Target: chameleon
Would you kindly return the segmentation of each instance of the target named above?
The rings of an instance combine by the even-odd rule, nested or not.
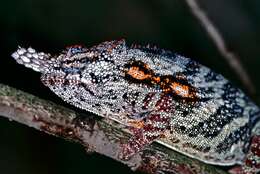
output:
[[[124,39],[120,40],[107,41],[89,48],[81,45],[76,45],[68,47],[55,56],[48,53],[38,52],[32,48],[25,48],[19,47],[12,55],[16,62],[41,73],[41,82],[65,101],[77,107],[102,117],[113,120],[125,126],[131,130],[132,135],[128,142],[122,142],[118,156],[122,159],[127,160],[150,144],[155,141],[173,150],[212,165],[227,166],[235,166],[229,173],[244,174],[257,174],[260,170],[260,110],[245,93],[221,75],[194,60],[169,51],[157,48],[137,46],[128,46]]]

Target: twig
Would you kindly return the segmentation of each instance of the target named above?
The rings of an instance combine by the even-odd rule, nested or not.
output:
[[[118,124],[104,119],[94,119],[97,117],[92,117],[91,114],[85,115],[79,114],[73,111],[48,101],[43,100],[24,92],[0,84],[0,115],[10,119],[21,123],[52,135],[65,138],[66,139],[80,143],[85,147],[87,151],[94,151],[106,155],[129,166],[133,170],[140,170],[152,174],[158,173],[162,174],[166,173],[191,174],[225,174],[227,173],[213,166],[205,164],[197,160],[185,156],[160,145],[158,143],[154,143],[143,151],[137,154],[128,161],[123,161],[118,158],[118,153],[120,148],[120,144],[128,139],[129,134],[122,130]]]
[[[198,2],[195,0],[186,0],[187,5],[189,6],[192,13],[199,21],[208,34],[209,36],[212,40],[221,54],[226,60],[229,64],[230,66],[236,73],[240,78],[242,82],[249,91],[251,94],[255,93],[255,89],[247,72],[241,63],[239,59],[232,51],[228,50],[228,49],[225,42],[223,37],[211,20],[208,18],[205,11],[199,7]]]

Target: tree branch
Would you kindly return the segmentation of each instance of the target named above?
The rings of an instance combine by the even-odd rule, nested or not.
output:
[[[26,125],[55,136],[62,137],[66,139],[80,143],[85,147],[87,151],[94,151],[112,158],[129,166],[133,170],[140,170],[150,174],[161,173],[196,174],[223,174],[227,173],[213,166],[205,164],[197,160],[185,156],[160,145],[158,143],[154,143],[143,151],[137,154],[130,161],[123,161],[118,158],[118,154],[121,143],[129,138],[129,134],[125,131],[123,131],[119,124],[105,119],[96,119],[99,118],[90,114],[86,115],[79,114],[74,111],[55,104],[49,101],[46,101],[32,95],[1,84],[0,85],[0,116],[2,116]]]
[[[203,9],[199,7],[197,0],[186,0],[186,2],[190,9],[193,15],[198,19],[202,26],[206,31],[209,37],[210,37],[220,53],[226,60],[229,64],[230,66],[235,72],[241,80],[244,85],[249,91],[251,94],[255,93],[255,89],[251,80],[247,72],[241,63],[238,57],[231,51],[227,48],[225,41],[223,37],[217,28],[213,23],[208,17],[206,13]]]

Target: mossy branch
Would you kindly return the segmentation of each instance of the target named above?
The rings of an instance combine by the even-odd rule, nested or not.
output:
[[[197,160],[190,158],[164,147],[157,143],[154,143],[146,148],[145,150],[137,154],[128,161],[123,161],[118,158],[118,154],[121,142],[129,138],[129,134],[121,129],[119,124],[105,119],[96,119],[99,118],[89,114],[85,116],[72,110],[65,108],[49,101],[43,100],[35,96],[7,86],[0,84],[0,115],[7,118],[18,122],[55,136],[62,137],[66,139],[80,143],[88,151],[94,151],[112,158],[129,166],[133,170],[140,170],[144,172],[152,174],[159,173],[198,174],[224,174],[227,173],[213,166],[205,164]]]

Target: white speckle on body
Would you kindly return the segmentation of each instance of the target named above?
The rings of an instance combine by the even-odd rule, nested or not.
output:
[[[30,59],[29,58],[25,56],[21,56],[21,58],[25,63],[29,63],[30,61]]]

